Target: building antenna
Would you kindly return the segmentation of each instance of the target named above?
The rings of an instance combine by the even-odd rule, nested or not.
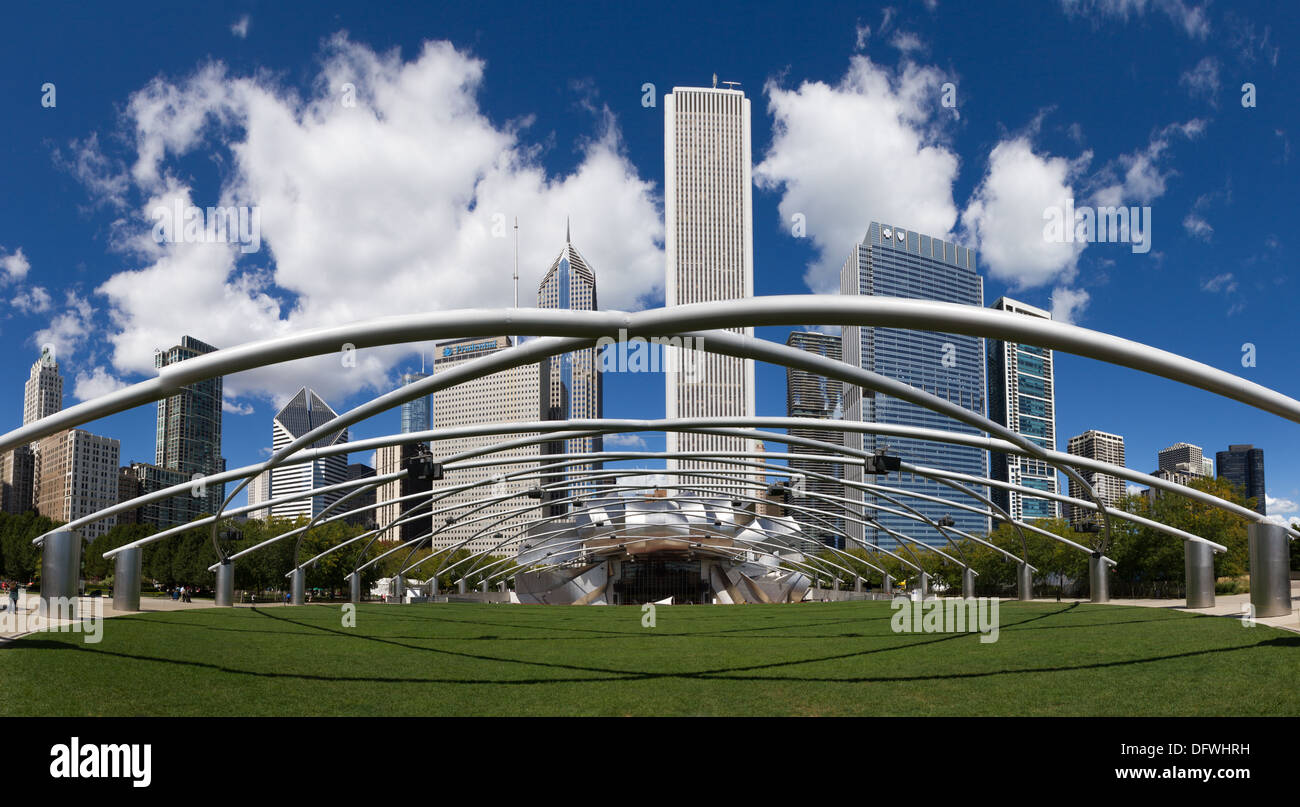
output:
[[[518,240],[519,236],[518,229],[518,219],[516,215],[514,223],[515,242],[514,249],[514,270],[513,274],[514,296],[514,308],[519,308],[519,285],[518,262]],[[519,341],[517,334],[512,341],[512,344],[518,345]]]

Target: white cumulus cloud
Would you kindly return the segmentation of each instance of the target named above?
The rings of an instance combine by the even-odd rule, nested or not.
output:
[[[86,401],[110,393],[128,386],[125,382],[116,377],[103,366],[94,366],[90,372],[80,371],[76,374],[73,395],[79,401]]]
[[[1073,184],[1090,158],[1090,152],[1075,160],[1036,153],[1026,134],[1000,141],[990,154],[987,171],[962,215],[962,223],[969,235],[978,242],[981,262],[991,276],[1009,283],[1015,289],[1033,288],[1055,282],[1068,282],[1074,278],[1078,257],[1086,244],[1047,237],[1045,227],[1050,210],[1064,211],[1068,200],[1076,197]]]
[[[804,276],[814,293],[838,292],[840,267],[855,244],[861,241],[871,220],[893,223],[937,237],[948,237],[958,217],[952,191],[959,164],[958,157],[943,141],[938,127],[940,88],[946,78],[938,69],[907,63],[897,71],[875,64],[864,55],[852,56],[847,73],[834,85],[808,80],[792,90],[768,83],[769,109],[775,120],[771,146],[753,174],[759,187],[781,191],[779,207],[783,228],[788,232],[793,217],[800,213],[819,256]]]
[[[30,263],[20,246],[12,254],[0,247],[0,269],[4,274],[0,277],[0,281],[19,280],[24,279],[30,269]]]
[[[540,278],[562,247],[566,219],[571,220],[574,242],[595,270],[601,308],[633,309],[656,301],[663,285],[662,220],[654,184],[640,178],[624,152],[617,123],[606,109],[595,108],[591,134],[576,146],[579,158],[570,173],[551,174],[540,164],[541,147],[526,140],[528,116],[499,125],[480,111],[477,97],[488,65],[444,42],[427,42],[411,60],[394,50],[378,53],[339,34],[325,45],[319,75],[305,95],[279,86],[264,76],[232,76],[221,63],[208,64],[183,80],[155,79],[128,99],[125,118],[133,132],[134,154],[123,161],[135,196],[133,228],[119,234],[118,247],[144,258],[141,268],[117,273],[96,289],[108,302],[113,367],[119,372],[153,374],[152,353],[188,334],[221,347],[374,317],[456,308],[509,306],[512,302],[513,220],[519,217],[520,304],[532,306]],[[393,367],[417,347],[359,351],[353,368],[333,356],[228,377],[225,386],[232,399],[251,394],[271,399],[306,383],[330,400],[366,388],[385,388]],[[180,200],[182,205],[249,206],[260,215],[261,251],[245,256],[236,243],[154,243],[151,212]],[[179,162],[209,152],[224,157],[219,199],[197,199]]]

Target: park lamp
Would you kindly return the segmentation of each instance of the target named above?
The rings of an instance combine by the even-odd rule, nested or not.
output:
[[[1079,532],[1096,534],[1101,532],[1100,526],[1093,521],[1087,521],[1080,525]]]
[[[543,490],[539,487],[533,487],[526,492],[527,498],[539,500],[543,498]]]
[[[946,514],[936,522],[940,527],[951,527],[955,526],[955,522],[950,514]]]
[[[864,473],[875,475],[883,475],[901,470],[901,458],[895,455],[888,455],[882,451],[865,458]]]

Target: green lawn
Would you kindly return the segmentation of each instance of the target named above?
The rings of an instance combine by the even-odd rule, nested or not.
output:
[[[975,634],[893,634],[888,602],[822,604],[659,607],[656,628],[642,628],[640,608],[479,605],[360,605],[355,628],[342,627],[339,605],[189,610],[109,619],[99,644],[84,644],[78,634],[36,634],[0,649],[0,715],[1247,715],[1300,715],[1300,636],[1262,626],[1246,629],[1237,620],[1149,608],[1047,603],[1002,603],[1000,640],[982,645]]]

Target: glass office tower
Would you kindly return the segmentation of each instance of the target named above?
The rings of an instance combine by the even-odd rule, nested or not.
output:
[[[1055,450],[1054,361],[1052,350],[1027,344],[991,339],[987,341],[988,353],[988,417],[1045,449]],[[995,452],[990,455],[991,478],[1051,493],[1059,493],[1059,484],[1055,467],[1037,458]],[[1048,499],[1031,497],[1019,491],[993,487],[991,497],[1016,520],[1030,520],[1059,517],[1058,503]],[[1002,296],[990,308],[1051,320],[1051,312]]]
[[[824,376],[799,368],[787,368],[787,417],[842,420],[842,384],[831,381]],[[790,459],[788,463],[793,471],[808,472],[803,488],[811,493],[844,498],[844,485],[834,480],[843,478],[843,465],[813,460]],[[844,529],[843,519],[833,517],[825,518],[796,510],[791,513],[805,534],[824,544],[845,549],[843,536],[838,533]],[[843,359],[840,335],[808,331],[792,331],[787,338],[786,345],[837,361]],[[833,429],[790,428],[788,434],[838,445],[843,445],[843,433]],[[838,505],[815,497],[796,497],[794,503],[835,512]],[[832,451],[806,446],[790,446],[793,452],[803,454],[830,454]]]
[[[976,253],[962,246],[886,224],[872,222],[862,243],[855,246],[841,272],[841,293],[931,300],[983,307],[983,280],[976,272]],[[842,332],[844,362],[900,381],[982,415],[986,414],[984,341],[981,337],[893,328],[846,326]],[[846,445],[870,451],[885,449],[907,463],[980,477],[987,476],[987,453],[979,448],[888,435],[846,434]],[[983,434],[978,429],[913,404],[848,385],[844,391],[845,419],[873,423],[932,428],[976,436]],[[865,516],[880,524],[864,526],[849,520],[845,532],[889,549],[898,543],[890,530],[936,545],[947,543],[933,528],[902,516],[872,512],[872,505],[900,509],[887,501],[865,494]],[[977,501],[937,482],[904,472],[863,479],[862,467],[847,466],[846,479],[864,481],[945,499],[966,498],[966,503],[979,506]],[[903,496],[905,502],[936,521],[948,515],[958,530],[983,534],[989,530],[989,518],[939,503]],[[848,487],[846,496],[860,500],[864,493]],[[978,493],[988,495],[987,486],[976,486]]]
[[[1244,490],[1245,495],[1256,500],[1254,509],[1262,515],[1267,515],[1264,464],[1264,450],[1249,444],[1233,444],[1225,451],[1216,452],[1216,462],[1219,478],[1227,479]]]

